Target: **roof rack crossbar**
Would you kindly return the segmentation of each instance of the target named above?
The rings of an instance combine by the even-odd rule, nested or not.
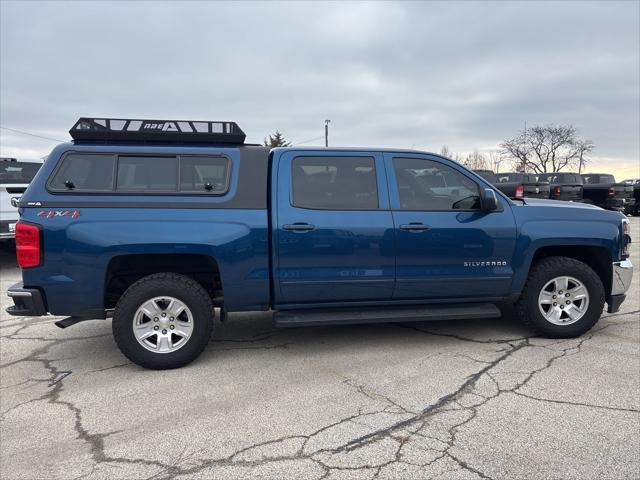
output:
[[[107,141],[175,143],[210,143],[243,144],[247,136],[235,122],[221,121],[164,120],[120,119],[81,117],[74,125],[69,132],[73,140],[88,141]]]

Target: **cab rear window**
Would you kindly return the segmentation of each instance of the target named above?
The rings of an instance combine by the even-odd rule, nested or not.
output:
[[[81,154],[73,153],[66,156],[54,173],[48,185],[50,190],[60,192],[93,192],[130,193],[197,193],[221,195],[228,191],[231,163],[226,156],[160,156],[97,154]]]
[[[41,164],[37,163],[10,161],[1,160],[0,163],[0,184],[29,184],[41,166]]]

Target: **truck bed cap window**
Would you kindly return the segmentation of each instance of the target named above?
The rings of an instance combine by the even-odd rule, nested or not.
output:
[[[228,191],[231,168],[231,160],[225,156],[201,155],[182,156],[90,154],[71,153],[63,157],[47,186],[53,191],[69,193],[82,192],[172,194],[176,193],[222,195]],[[114,183],[114,169],[116,174]]]
[[[66,156],[56,171],[48,186],[53,190],[64,191],[111,191],[113,187],[113,177],[115,156],[111,154],[85,154],[73,153]]]
[[[127,190],[140,191],[177,191],[178,169],[178,159],[175,157],[154,157],[120,156],[118,162],[118,170],[116,190],[121,191]]]

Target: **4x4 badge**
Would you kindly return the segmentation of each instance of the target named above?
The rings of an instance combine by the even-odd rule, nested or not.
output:
[[[50,211],[42,211],[38,212],[37,216],[46,218],[61,217],[70,217],[74,219],[80,217],[80,211],[76,210],[72,211],[68,210],[58,211],[48,210]]]

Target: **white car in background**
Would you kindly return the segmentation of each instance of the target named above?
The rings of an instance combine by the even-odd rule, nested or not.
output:
[[[17,203],[31,181],[41,166],[43,161],[19,161],[14,158],[0,158],[0,240],[5,240],[15,238],[15,226],[19,218]]]

